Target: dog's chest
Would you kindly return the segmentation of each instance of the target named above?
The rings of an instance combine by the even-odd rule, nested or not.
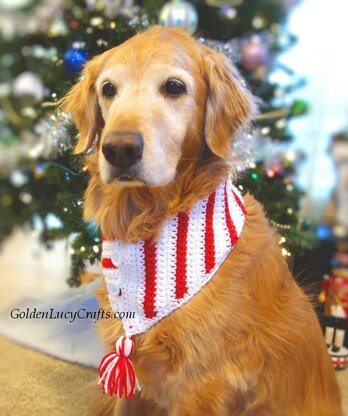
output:
[[[206,198],[197,202],[189,214],[181,213],[164,223],[157,243],[142,241],[137,244],[125,244],[115,240],[103,242],[103,269],[110,302],[114,311],[118,313],[127,336],[143,333],[162,319],[189,301],[213,276],[236,244],[243,228],[246,213],[241,195],[228,178],[222,183]]]

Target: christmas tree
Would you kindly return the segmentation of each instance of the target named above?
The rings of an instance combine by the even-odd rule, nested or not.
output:
[[[289,76],[289,84],[281,86],[271,81],[272,71],[281,67],[276,58],[294,44],[294,37],[285,31],[284,24],[290,7],[294,5],[295,0],[212,0],[188,2],[177,0],[166,3],[162,0],[146,0],[135,3],[130,0],[47,0],[1,0],[0,5],[1,53],[0,68],[0,242],[17,226],[29,225],[40,228],[42,241],[48,245],[55,239],[69,238],[72,262],[70,284],[77,285],[87,262],[95,263],[100,257],[100,232],[93,223],[85,224],[82,219],[83,196],[88,180],[88,167],[83,164],[83,157],[73,155],[72,150],[77,134],[70,117],[59,109],[59,101],[79,78],[84,65],[89,59],[122,42],[150,25],[159,23],[165,26],[182,26],[207,45],[227,55],[240,71],[246,83],[260,102],[258,115],[253,129],[241,140],[234,144],[233,150],[244,163],[237,166],[238,186],[242,192],[250,192],[263,204],[272,224],[278,229],[283,255],[290,259],[312,246],[313,240],[312,228],[298,215],[301,192],[294,182],[295,168],[300,156],[295,152],[287,150],[286,143],[290,142],[289,121],[307,110],[307,104],[300,100],[291,100],[288,94],[301,84],[290,68],[282,68]]]

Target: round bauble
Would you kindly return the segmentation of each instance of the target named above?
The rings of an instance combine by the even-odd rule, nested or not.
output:
[[[18,97],[31,96],[38,102],[42,101],[44,97],[45,90],[43,85],[39,77],[35,74],[29,71],[25,71],[15,78],[13,85],[13,94]]]
[[[250,40],[246,43],[244,45],[241,49],[240,54],[241,63],[245,68],[250,70],[254,70],[266,63],[269,57],[269,53],[267,45],[263,43],[260,39],[256,38]]]
[[[159,19],[160,24],[166,27],[180,27],[186,30],[188,33],[193,34],[197,28],[198,22],[198,15],[196,10],[194,6],[190,3],[185,1],[177,0],[173,0],[164,5],[160,12]]]
[[[83,68],[85,63],[88,61],[89,57],[86,51],[80,47],[76,46],[73,46],[73,47],[67,50],[64,55],[64,65],[67,71],[72,74],[80,72]]]

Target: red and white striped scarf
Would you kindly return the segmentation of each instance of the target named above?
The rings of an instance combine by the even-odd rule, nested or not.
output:
[[[115,240],[103,242],[102,264],[110,303],[114,312],[135,312],[135,317],[122,319],[123,327],[127,337],[144,332],[161,320],[186,303],[206,285],[235,246],[242,231],[246,213],[242,197],[230,179],[226,179],[206,198],[197,202],[189,214],[180,213],[164,223],[157,242],[142,241],[137,244],[125,244]]]

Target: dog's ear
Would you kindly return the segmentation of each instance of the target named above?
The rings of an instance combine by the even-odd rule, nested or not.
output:
[[[97,56],[86,64],[80,81],[72,87],[68,94],[62,99],[62,107],[64,112],[73,114],[74,121],[79,132],[79,138],[74,150],[75,154],[81,153],[90,148],[95,139],[96,136],[100,134],[104,124],[100,108],[98,104],[97,95],[95,89],[95,82],[99,73],[100,61],[100,56]]]
[[[206,106],[205,134],[206,142],[210,150],[219,157],[226,158],[230,154],[231,146],[231,140],[241,126],[249,120],[253,110],[252,96],[242,84],[235,69],[229,64],[225,56],[203,45],[204,61],[204,74],[208,92]]]

